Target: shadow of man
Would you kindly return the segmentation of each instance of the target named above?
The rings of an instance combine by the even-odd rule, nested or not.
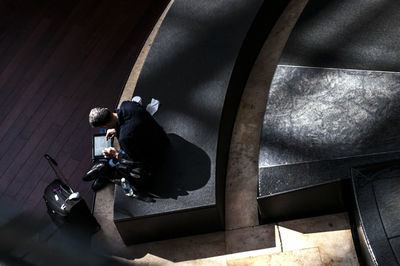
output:
[[[176,199],[180,196],[184,196],[189,194],[188,191],[193,191],[205,186],[210,178],[211,164],[209,156],[200,148],[175,134],[168,134],[170,144],[166,152],[164,161],[160,166],[156,174],[152,176],[148,186],[148,192],[156,198],[172,198]]]

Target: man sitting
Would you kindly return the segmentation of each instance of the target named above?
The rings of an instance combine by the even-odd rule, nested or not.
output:
[[[121,104],[121,107],[114,112],[112,112],[107,108],[96,107],[91,110],[89,116],[89,124],[93,127],[107,129],[106,139],[117,137],[120,146],[124,153],[118,151],[113,147],[103,150],[104,157],[108,159],[123,159],[135,162],[144,166],[146,172],[150,174],[155,172],[162,161],[165,150],[168,143],[168,138],[164,130],[146,110],[142,105],[136,102],[126,101]],[[98,179],[92,186],[95,191],[107,184],[107,180]],[[95,176],[89,172],[83,179],[88,181]]]

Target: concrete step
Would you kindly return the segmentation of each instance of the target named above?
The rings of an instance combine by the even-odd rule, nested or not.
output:
[[[257,256],[252,256],[236,259],[231,260],[227,257],[226,264],[228,266],[251,265],[272,265],[276,266],[281,265],[312,265],[316,266],[319,265],[323,265],[320,253],[318,248],[308,248],[306,249],[302,249],[270,254],[265,254]]]

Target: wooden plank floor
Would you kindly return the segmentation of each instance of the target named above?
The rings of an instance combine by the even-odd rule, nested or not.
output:
[[[43,156],[46,152],[56,159],[73,188],[81,192],[86,201],[91,205],[93,195],[89,183],[81,181],[81,177],[91,166],[91,135],[96,132],[88,126],[88,113],[92,107],[99,106],[115,107],[130,72],[144,42],[168,1],[92,0],[53,1],[49,0],[0,0],[0,112],[3,116],[0,120],[0,197],[2,201],[16,203],[18,208],[45,213],[42,195],[45,186],[56,177]]]

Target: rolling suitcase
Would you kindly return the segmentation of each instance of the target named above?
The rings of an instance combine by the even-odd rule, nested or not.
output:
[[[60,170],[55,160],[47,154],[43,155],[47,160],[58,178],[53,181],[45,188],[43,197],[50,217],[55,224],[60,227],[64,227],[76,232],[84,232],[90,234],[92,234],[100,230],[100,226],[88,207],[85,201],[79,196],[79,192],[74,192],[72,188],[68,184],[66,179]]]

